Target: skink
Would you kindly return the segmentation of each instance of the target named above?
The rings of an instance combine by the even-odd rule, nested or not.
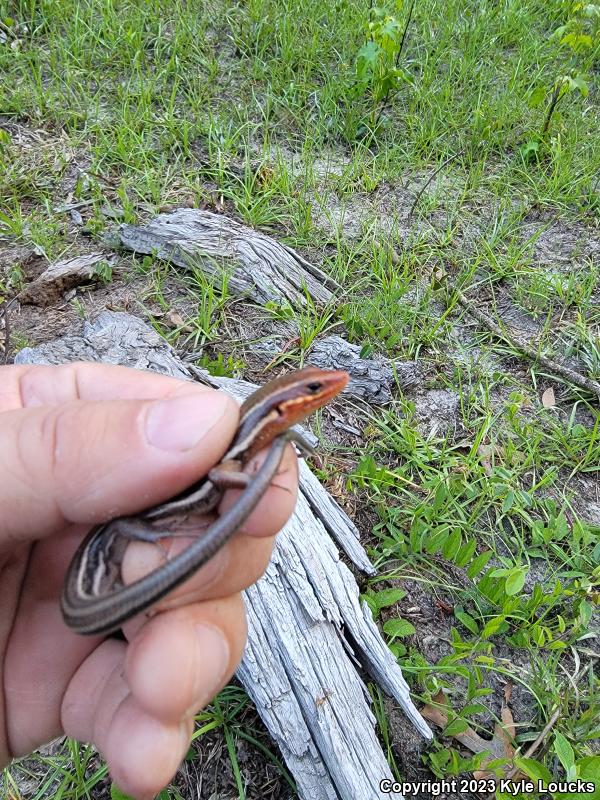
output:
[[[253,393],[242,405],[236,434],[222,461],[203,478],[175,497],[133,516],[120,517],[94,527],[82,542],[68,568],[61,599],[61,610],[66,624],[80,634],[102,634],[117,630],[127,620],[146,609],[188,578],[212,557],[242,525],[266,491],[279,466],[287,441],[294,440],[306,451],[311,449],[291,427],[331,400],[347,385],[349,377],[346,372],[307,367],[275,379]],[[156,542],[193,523],[193,519],[218,507],[225,488],[244,488],[235,504],[212,524],[187,548],[141,579],[125,586],[122,581],[121,566],[126,548],[132,539]],[[269,453],[258,472],[253,477],[242,472],[244,467],[257,452],[270,445]]]

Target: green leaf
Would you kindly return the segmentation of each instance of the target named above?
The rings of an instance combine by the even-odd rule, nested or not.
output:
[[[535,643],[538,647],[542,647],[546,639],[544,627],[535,623],[530,630],[531,637]]]
[[[562,37],[564,35],[567,30],[567,25],[562,25],[553,32],[549,38],[550,38],[550,40]]]
[[[584,75],[578,74],[574,77],[568,75],[562,76],[558,78],[555,85],[560,86],[560,97],[572,91],[578,91],[583,97],[587,96],[589,89],[588,85],[583,76]]]
[[[454,558],[454,563],[461,567],[463,567],[470,562],[477,545],[477,542],[474,538],[467,541],[460,549]]]
[[[361,600],[367,603],[372,614],[374,618],[377,618],[379,613],[380,609],[377,604],[372,595],[366,594],[361,595]]]
[[[378,609],[381,609],[395,604],[406,596],[406,591],[398,588],[387,588],[368,595],[375,604]]]
[[[554,749],[560,761],[566,772],[574,765],[575,757],[573,749],[566,737],[558,731],[556,731],[554,737]]]
[[[484,664],[488,666],[492,666],[496,663],[494,658],[489,656],[483,655],[478,655],[475,660],[478,663]]]
[[[449,538],[450,533],[447,527],[443,526],[438,529],[434,529],[426,538],[424,544],[424,548],[427,553],[432,554],[440,551],[445,545]]]
[[[593,613],[593,609],[592,604],[584,600],[582,600],[579,606],[578,620],[577,621],[580,626],[585,628],[589,623],[592,617]]]
[[[448,736],[454,736],[463,732],[470,727],[468,721],[459,717],[451,721],[446,727],[443,732],[443,735]]]
[[[357,54],[356,69],[357,77],[364,82],[368,81],[374,72],[382,51],[380,46],[375,41],[369,41],[362,46]]]
[[[396,658],[401,658],[407,654],[407,648],[400,642],[392,642],[389,644],[389,648]]]
[[[512,507],[514,503],[515,498],[515,494],[513,490],[510,490],[507,494],[504,500],[502,507],[502,513],[507,513]]]
[[[496,578],[505,577],[512,574],[512,568],[498,568],[491,570],[489,574],[491,578]]]
[[[437,752],[431,752],[428,756],[433,767],[437,769],[435,774],[441,778],[446,772],[446,768],[451,756],[449,749],[445,748]]]
[[[573,83],[574,87],[578,89],[582,97],[587,97],[589,92],[588,84],[582,75],[578,74],[573,79]]]
[[[371,66],[375,64],[381,51],[380,45],[373,41],[369,41],[362,46],[358,52],[357,59]]]
[[[553,526],[555,530],[554,538],[557,540],[562,540],[567,537],[571,533],[569,524],[565,514],[561,511],[554,521],[554,525]]]
[[[544,86],[540,86],[533,90],[530,94],[528,98],[528,105],[532,108],[537,108],[542,105],[545,99],[547,91]]]
[[[505,615],[499,615],[496,617],[494,617],[487,622],[481,634],[482,638],[486,639],[498,632],[505,624]]]
[[[564,641],[560,640],[556,640],[551,642],[546,646],[546,647],[551,650],[558,650],[565,649],[568,645]]]
[[[591,793],[574,792],[564,793],[552,793],[553,800],[579,800],[585,797],[586,800],[600,800],[600,755],[585,757],[576,761],[575,765],[576,775],[581,781],[594,784],[594,788]]]
[[[521,155],[525,161],[530,161],[534,159],[538,154],[540,150],[541,145],[539,141],[532,139],[521,145],[520,150]]]
[[[600,755],[592,755],[577,760],[576,765],[578,768],[579,775],[582,779],[595,781],[598,785],[597,789],[600,789]]]
[[[415,633],[415,627],[409,621],[402,618],[395,619],[391,619],[386,622],[383,627],[384,632],[390,636],[402,638],[411,635]]]
[[[453,560],[454,554],[457,553],[461,546],[462,538],[460,529],[455,529],[448,538],[442,549],[443,555],[449,560]]]
[[[479,631],[478,625],[477,624],[473,617],[471,617],[468,613],[460,611],[455,609],[454,615],[469,631],[475,635],[477,635]]]
[[[593,42],[592,37],[586,34],[578,33],[573,31],[563,37],[560,42],[561,45],[566,45],[571,48],[575,52],[580,52],[584,50],[592,48]]]
[[[507,595],[511,596],[520,592],[524,585],[526,576],[528,571],[528,567],[522,567],[512,570],[510,575],[507,578],[505,584],[505,590]]]
[[[402,31],[400,23],[396,17],[388,15],[380,29],[382,34],[390,37],[391,38],[397,37]]]
[[[133,798],[123,792],[113,783],[111,783],[110,792],[111,800],[133,800]]]
[[[432,505],[433,510],[438,511],[445,504],[448,493],[446,486],[444,482],[440,482],[437,488],[435,493],[434,498]]]
[[[472,579],[484,569],[492,555],[493,551],[489,550],[483,552],[476,557],[471,564],[467,569],[467,573],[468,577]]]
[[[534,780],[541,780],[546,784],[553,780],[552,775],[546,767],[537,760],[529,758],[524,758],[514,757],[514,764],[527,775]]]
[[[486,706],[478,703],[474,703],[466,706],[460,712],[462,717],[484,713],[489,712]]]

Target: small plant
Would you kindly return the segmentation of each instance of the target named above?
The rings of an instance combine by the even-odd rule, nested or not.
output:
[[[597,270],[593,265],[586,269],[579,269],[573,268],[566,272],[550,272],[545,270],[533,269],[520,270],[515,272],[513,287],[513,296],[517,303],[536,317],[547,313],[558,304],[566,308],[588,304],[597,284]]]
[[[12,143],[12,138],[8,132],[0,128],[0,159],[2,159],[9,154],[10,146]],[[2,162],[0,160],[0,165]]]
[[[19,263],[14,263],[6,272],[4,275],[0,275],[0,302],[4,299],[19,291],[22,287],[24,282],[24,276],[22,268]]]
[[[556,76],[551,88],[547,85],[539,86],[530,94],[529,103],[532,108],[537,108],[547,101],[546,113],[540,131],[531,135],[521,148],[521,154],[526,161],[536,158],[547,140],[553,118],[556,114],[558,106],[568,94],[579,93],[583,98],[588,96],[587,70],[592,63],[585,60],[584,55],[593,53],[594,48],[600,43],[600,4],[579,2],[574,4],[566,23],[555,30],[549,39],[559,47],[570,50],[570,64],[565,72]]]
[[[93,273],[96,278],[100,281],[105,284],[112,282],[113,276],[112,266],[108,260],[102,260],[97,263],[94,267]]]
[[[404,84],[412,85],[412,78],[408,72],[400,66],[400,60],[414,6],[414,0],[412,0],[404,27],[396,16],[387,13],[385,9],[377,6],[370,9],[370,16],[367,28],[369,39],[359,50],[356,60],[356,82],[354,88],[354,95],[369,97],[372,105],[369,128],[372,132],[376,130],[380,121],[382,112]],[[399,12],[403,4],[401,0],[397,0],[396,8]]]
[[[85,319],[87,315],[85,304],[81,300],[80,298],[76,297],[71,300],[71,304],[74,309],[80,318]]]
[[[191,318],[190,323],[192,331],[186,338],[186,344],[191,344],[195,351],[201,349],[207,341],[214,339],[222,321],[225,307],[229,301],[229,276],[226,270],[220,270],[220,283],[214,282],[204,271],[200,265],[190,261],[190,267],[191,276],[187,282],[189,294],[197,304],[195,316]]]
[[[236,359],[231,355],[225,357],[222,353],[218,353],[216,358],[210,358],[208,355],[200,357],[197,363],[201,367],[208,370],[211,375],[219,377],[236,377],[241,374],[245,365],[243,361]]]
[[[383,629],[389,638],[388,646],[397,658],[407,654],[406,646],[397,640],[415,634],[415,627],[407,620],[401,617],[393,617],[384,622]],[[406,592],[398,588],[390,588],[377,591],[370,589],[361,597],[368,605],[375,619],[379,617],[381,610],[394,605],[406,596]]]
[[[0,239],[6,237],[13,237],[17,238],[23,236],[26,229],[26,222],[19,205],[15,205],[13,213],[6,211],[0,211]]]
[[[305,287],[304,294],[306,302],[301,308],[296,309],[286,301],[279,303],[268,302],[265,307],[272,319],[292,322],[297,332],[289,344],[298,346],[302,353],[306,353],[318,336],[324,334],[341,324],[337,320],[337,307],[332,302],[324,306],[318,306]]]

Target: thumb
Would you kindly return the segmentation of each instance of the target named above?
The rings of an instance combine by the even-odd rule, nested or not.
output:
[[[201,477],[221,458],[234,434],[238,416],[236,403],[220,391],[186,387],[177,394],[158,400],[69,401],[60,405],[27,408],[0,413],[0,543],[37,539],[63,529],[69,523],[94,524],[112,517],[135,512],[174,495]]]

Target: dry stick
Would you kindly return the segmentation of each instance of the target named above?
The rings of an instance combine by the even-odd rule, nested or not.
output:
[[[547,369],[595,395],[600,402],[600,383],[540,354],[537,350],[519,339],[514,334],[510,335],[487,315],[468,301],[463,293],[456,289],[457,299],[465,310],[497,336],[507,342],[533,360],[538,362]]]
[[[8,360],[10,341],[10,334],[11,332],[9,320],[9,301],[5,300],[0,303],[0,311],[4,318],[4,325],[5,339],[3,344],[4,348],[3,364],[6,365]]]
[[[544,123],[542,131],[542,138],[545,138],[550,125],[551,118],[559,102],[564,95],[561,96],[560,92],[563,84],[557,82],[554,88],[553,92]]]
[[[411,22],[415,4],[415,0],[412,0],[409,10],[406,23],[403,32],[398,51],[397,51],[395,63],[396,67],[400,66],[399,65],[400,57],[402,53],[405,43],[409,26]]]
[[[416,196],[408,215],[409,219],[412,216],[419,201],[424,192],[434,179],[446,166],[465,152],[465,147],[448,158],[431,174]]]

